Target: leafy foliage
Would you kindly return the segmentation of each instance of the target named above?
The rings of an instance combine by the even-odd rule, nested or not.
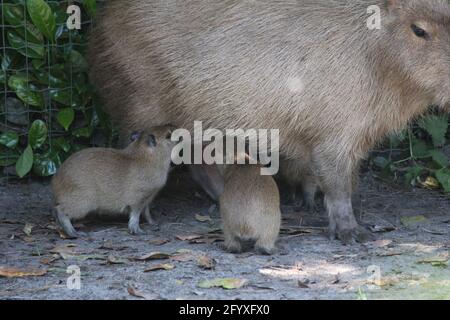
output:
[[[448,132],[448,116],[436,112],[432,112],[418,121],[417,123],[404,132],[390,136],[389,143],[385,151],[375,151],[371,163],[380,170],[380,176],[387,179],[402,180],[406,183],[416,186],[420,186],[432,189],[442,189],[446,192],[450,192],[450,174],[449,163],[450,148],[446,144]]]
[[[1,5],[2,31],[0,54],[0,131],[0,170],[3,166],[8,174],[15,174],[20,177],[24,177],[31,173],[40,176],[51,176],[56,172],[56,168],[72,153],[90,145],[109,145],[113,136],[113,129],[94,96],[87,74],[87,63],[84,57],[86,45],[86,35],[92,18],[96,11],[96,0],[77,1],[82,11],[82,30],[69,30],[66,23],[69,16],[66,11],[73,1],[16,0],[4,0]]]

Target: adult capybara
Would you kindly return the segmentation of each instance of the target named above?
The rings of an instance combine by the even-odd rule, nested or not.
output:
[[[202,120],[205,128],[280,128],[280,151],[288,160],[300,158],[305,147],[311,150],[312,165],[324,195],[330,222],[330,232],[345,242],[352,240],[365,240],[369,234],[355,221],[351,202],[352,174],[369,149],[389,132],[403,128],[414,117],[424,112],[429,104],[446,105],[450,100],[450,6],[447,0],[265,0],[254,1],[234,0],[134,0],[110,0],[101,11],[90,42],[91,75],[105,101],[106,110],[124,130],[138,130],[159,124],[171,123],[179,127],[191,128],[195,120]],[[381,29],[372,29],[367,27],[368,6],[377,5],[381,15]]]

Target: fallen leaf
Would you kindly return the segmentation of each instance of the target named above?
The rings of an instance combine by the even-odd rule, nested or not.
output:
[[[203,280],[198,283],[198,287],[205,289],[217,287],[220,287],[228,290],[237,289],[241,288],[247,284],[248,284],[248,280],[244,279],[230,278],[215,278],[217,279],[209,280]]]
[[[176,239],[183,241],[191,241],[197,239],[202,238],[202,236],[197,234],[193,234],[191,235],[176,235]]]
[[[23,230],[23,231],[27,236],[31,236],[32,231],[34,227],[34,224],[32,224],[27,222],[24,227]]]
[[[309,289],[308,283],[310,282],[308,281],[304,281],[298,280],[298,287],[301,288],[305,289]]]
[[[448,266],[448,262],[450,258],[448,253],[444,253],[436,256],[423,259],[422,259],[416,262],[420,264],[431,264],[432,266],[439,267],[444,267]]]
[[[387,226],[371,225],[373,226],[369,226],[370,231],[374,233],[382,233],[391,232],[396,230],[396,228],[392,226]]]
[[[158,265],[154,265],[144,270],[144,273],[155,271],[162,270],[171,270],[175,268],[175,266],[171,264],[156,264]]]
[[[65,244],[63,245],[58,245],[54,247],[54,248],[49,251],[51,253],[58,253],[58,254],[63,252],[64,253],[72,253],[74,252],[74,248],[78,246],[75,244]]]
[[[430,189],[438,189],[440,188],[440,184],[438,180],[435,178],[430,176],[428,177],[427,177],[425,181],[420,183],[424,186],[423,187]]]
[[[202,255],[197,258],[197,263],[199,267],[207,270],[211,270],[215,269],[216,264],[217,264],[216,260],[210,257],[205,255]]]
[[[172,256],[170,254],[161,252],[152,252],[150,253],[134,259],[137,260],[142,261],[155,260],[168,259]]]
[[[401,217],[400,221],[405,227],[409,227],[424,223],[428,221],[428,219],[422,215],[419,215],[415,216],[409,216]]]
[[[48,270],[42,269],[22,269],[11,267],[0,266],[0,277],[5,277],[12,278],[16,277],[37,276],[42,276],[46,274]]]
[[[150,244],[160,246],[170,242],[170,239],[166,238],[159,238],[161,239],[156,239],[149,241]]]
[[[53,255],[49,257],[45,257],[40,259],[40,263],[47,265],[48,265],[59,259],[61,257],[57,254],[53,254]]]
[[[154,294],[149,294],[139,291],[131,286],[128,286],[127,289],[128,293],[132,296],[139,298],[141,298],[147,300],[154,300],[158,299],[158,296]]]
[[[186,253],[181,253],[173,255],[170,259],[174,261],[181,262],[185,262],[190,261],[195,259],[194,255],[193,254],[189,252],[184,252]]]
[[[196,214],[195,217],[196,220],[200,222],[208,222],[212,221],[211,217],[208,215],[204,215]]]
[[[107,263],[112,264],[124,264],[128,263],[128,261],[127,259],[119,258],[111,254],[109,256],[108,254],[107,260],[106,258]]]

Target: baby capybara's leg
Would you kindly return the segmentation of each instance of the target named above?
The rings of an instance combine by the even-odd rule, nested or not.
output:
[[[56,206],[55,209],[55,215],[57,220],[67,237],[71,238],[75,238],[79,237],[79,234],[74,228],[69,217],[64,213],[60,207],[61,206]]]
[[[130,207],[130,213],[128,226],[130,234],[137,235],[146,233],[140,228],[139,222],[140,224],[140,217],[142,212],[144,208],[144,205],[134,205]]]
[[[240,240],[236,237],[234,233],[230,231],[228,227],[224,225],[223,228],[224,238],[224,242],[223,246],[225,250],[231,253],[241,253],[242,251],[242,246]]]
[[[270,237],[262,237],[257,240],[255,244],[255,249],[258,254],[265,255],[271,255],[275,254],[277,250],[275,244],[277,237],[278,236],[272,236]]]

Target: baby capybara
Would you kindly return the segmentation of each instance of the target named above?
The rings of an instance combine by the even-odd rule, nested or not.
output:
[[[170,168],[172,147],[171,134],[172,127],[168,126],[150,128],[147,132],[131,134],[131,142],[127,148],[120,150],[105,148],[89,148],[74,154],[65,161],[52,180],[52,188],[55,198],[55,212],[57,220],[64,231],[70,238],[77,238],[77,233],[70,220],[82,219],[92,212],[106,215],[129,214],[129,230],[131,234],[138,234],[143,232],[139,225],[140,216],[143,211],[148,222],[152,222],[148,208],[149,204],[166,183]]]
[[[98,22],[91,37],[90,50],[91,75],[105,101],[106,110],[120,126],[122,131],[139,130],[163,123],[172,123],[178,127],[192,128],[194,120],[202,120],[204,128],[231,129],[269,128],[280,129],[280,152],[287,159],[301,159],[305,146],[311,153],[313,171],[320,183],[328,213],[330,234],[346,242],[367,240],[369,233],[359,226],[354,216],[351,202],[353,173],[358,170],[360,161],[372,147],[390,132],[404,128],[410,120],[425,112],[429,105],[447,106],[450,101],[450,5],[448,0],[262,0],[256,1],[224,0],[160,0],[144,1],[109,0],[99,13]],[[380,8],[380,28],[367,28],[373,14],[368,12],[369,5]]]
[[[238,253],[242,251],[248,243],[252,243],[258,253],[270,255],[276,251],[275,244],[279,234],[281,220],[279,191],[275,182],[271,176],[265,176],[261,175],[261,167],[258,165],[227,165],[223,167],[224,190],[219,199],[222,222],[225,242],[224,245],[227,250],[231,252]]]

